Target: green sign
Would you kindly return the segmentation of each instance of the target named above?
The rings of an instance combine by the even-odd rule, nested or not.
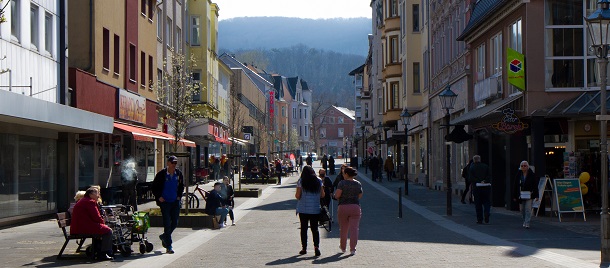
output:
[[[556,200],[558,208],[558,212],[584,212],[584,209],[581,191],[579,179],[554,179],[555,188],[555,192]]]
[[[525,64],[524,55],[515,50],[511,49],[512,48],[507,48],[507,71],[508,83],[513,85],[518,88],[522,91],[526,91],[525,78]]]

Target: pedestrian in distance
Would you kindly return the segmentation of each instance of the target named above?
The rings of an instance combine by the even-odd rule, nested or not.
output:
[[[331,155],[328,160],[330,172],[330,175],[335,175],[335,160],[333,156]]]
[[[121,170],[121,184],[123,200],[122,204],[126,206],[131,206],[135,212],[137,209],[137,187],[138,181],[137,172],[135,168],[135,162],[131,161],[125,163]]]
[[[99,260],[112,260],[113,258],[112,241],[113,233],[111,228],[106,225],[104,220],[101,215],[97,203],[100,193],[99,188],[91,187],[85,191],[84,197],[79,200],[74,207],[72,212],[70,230],[70,235],[89,234],[96,234],[101,235],[101,242],[99,250],[96,250],[95,254],[95,258]]]
[[[306,157],[306,161],[305,159],[307,165],[312,166],[313,160],[311,154],[308,154],[307,159]]]
[[[473,162],[469,170],[468,174],[470,183],[474,185],[474,191],[475,207],[477,218],[477,224],[482,224],[485,220],[485,223],[489,223],[491,200],[491,172],[489,166],[481,162],[481,158],[478,154],[473,157]]]
[[[167,167],[156,174],[152,184],[152,191],[158,206],[160,207],[163,220],[164,231],[159,237],[162,242],[162,246],[166,248],[166,253],[171,254],[175,253],[172,247],[172,239],[171,235],[177,226],[178,224],[181,202],[180,201],[184,191],[184,178],[182,172],[176,168],[179,159],[174,155],[168,157],[167,162]]]
[[[468,164],[463,168],[462,172],[462,176],[465,180],[465,188],[462,194],[461,198],[461,202],[462,204],[466,204],[465,199],[467,195],[470,204],[474,203],[473,202],[472,193],[472,186],[469,179],[468,178],[468,173],[473,160],[470,160]]]
[[[328,158],[326,154],[324,154],[321,160],[321,164],[323,169],[326,171],[327,171],[328,167]]]
[[[281,182],[281,177],[283,170],[281,160],[277,159],[275,165],[275,171],[278,179],[277,181],[277,185],[281,185],[282,181]]]
[[[234,191],[233,186],[229,183],[231,183],[231,181],[229,177],[225,176],[223,179],[223,181],[226,191],[226,198],[224,203],[226,204],[228,209],[229,209],[228,214],[233,226],[235,225],[235,221],[233,209],[235,204],[234,203]],[[226,223],[226,218],[225,221]]]
[[[378,175],[377,170],[380,164],[378,159],[377,156],[372,156],[368,163],[369,166],[372,174],[372,181],[377,181],[378,177]]]
[[[394,172],[394,168],[395,168],[393,160],[391,156],[388,156],[388,158],[386,158],[384,165],[384,170],[386,171],[387,175],[387,179],[388,181],[392,181],[392,179]]]
[[[356,252],[356,247],[358,242],[359,230],[359,225],[362,214],[359,200],[362,198],[363,192],[361,183],[355,179],[357,175],[357,171],[351,167],[346,167],[343,172],[344,174],[344,180],[339,183],[337,189],[334,194],[336,199],[338,200],[338,208],[337,212],[340,231],[340,244],[339,248],[343,254],[346,250],[347,238],[350,237],[350,253],[355,256]]]
[[[325,197],[325,192],[323,188],[323,182],[316,175],[314,169],[310,166],[305,166],[297,183],[296,193],[295,196],[297,200],[297,207],[296,211],[299,216],[300,222],[300,234],[302,250],[298,253],[302,255],[307,253],[307,230],[309,225],[312,233],[315,253],[315,257],[321,255],[319,248],[320,240],[318,226],[319,216],[321,211],[320,200]]]
[[[538,186],[538,179],[533,171],[529,167],[529,163],[526,161],[522,161],[520,164],[520,169],[517,173],[514,180],[512,189],[513,201],[520,203],[520,208],[522,215],[523,223],[523,227],[529,229],[530,227],[531,216],[532,206],[532,201],[537,200],[539,195]]]
[[[226,227],[225,223],[226,217],[229,212],[229,210],[223,198],[220,193],[221,189],[223,186],[223,182],[216,182],[214,185],[214,190],[210,191],[207,197],[206,202],[205,210],[206,214],[211,215],[216,215],[220,216],[218,223],[220,228]]]
[[[213,177],[214,181],[218,181],[220,178],[220,172],[221,168],[220,161],[218,158],[216,158],[213,160],[212,167],[213,173]]]
[[[344,178],[344,171],[347,166],[348,168],[348,165],[346,164],[342,164],[340,168],[340,170],[339,174],[338,174],[333,182],[333,192],[336,189],[340,181],[342,181]]]
[[[320,179],[322,180],[325,194],[324,198],[321,199],[321,204],[322,206],[326,206],[327,208],[330,206],[331,198],[333,191],[333,183],[330,178],[326,175],[326,173],[323,169],[319,169],[318,174]]]

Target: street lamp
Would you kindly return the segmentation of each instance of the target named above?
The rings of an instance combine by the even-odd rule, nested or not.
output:
[[[593,13],[585,19],[592,42],[591,49],[596,53],[601,79],[599,80],[600,90],[600,115],[595,117],[600,123],[600,143],[602,200],[601,221],[601,260],[602,264],[610,262],[610,236],[609,232],[610,216],[608,213],[608,190],[607,141],[607,122],[608,118],[606,108],[607,96],[607,77],[608,51],[610,47],[609,33],[610,27],[610,0],[598,0],[599,8]]]
[[[376,128],[378,129],[379,139],[379,143],[378,141],[379,147],[379,157],[381,157],[382,145],[382,138],[383,126],[382,122],[379,122],[378,126]]]
[[[450,88],[449,84],[443,92],[439,94],[439,98],[441,102],[442,109],[446,109],[445,120],[445,126],[447,131],[447,135],[449,135],[449,129],[450,125],[449,121],[450,119],[450,115],[449,110],[453,109],[457,96]],[[447,142],[446,149],[446,179],[447,201],[447,215],[450,216],[452,215],[452,188],[450,176],[450,151],[451,147],[449,142]]]
[[[405,187],[404,194],[408,196],[408,170],[409,166],[408,157],[408,136],[407,134],[408,130],[408,126],[410,123],[412,116],[408,111],[406,106],[400,116],[402,122],[404,126],[405,140],[404,152],[405,170],[404,168],[405,174]]]

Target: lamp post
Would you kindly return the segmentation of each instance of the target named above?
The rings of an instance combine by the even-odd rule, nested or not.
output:
[[[404,194],[408,196],[408,174],[409,170],[408,153],[408,126],[410,123],[412,115],[408,112],[406,106],[400,116],[404,126],[405,139],[404,154],[404,159],[405,167],[404,165],[405,177],[405,185]]]
[[[592,43],[591,48],[595,53],[597,57],[596,61],[599,67],[599,72],[601,76],[599,83],[600,89],[600,115],[595,117],[600,123],[600,135],[601,179],[602,193],[601,228],[601,263],[605,264],[610,262],[610,236],[609,232],[610,216],[608,213],[608,190],[607,141],[607,120],[608,120],[606,103],[607,101],[607,68],[608,60],[607,58],[610,46],[609,34],[610,26],[610,0],[598,0],[599,8],[593,13],[585,19],[588,27]]]
[[[379,136],[378,144],[379,146],[379,151],[378,155],[379,163],[382,167],[383,166],[382,155],[382,139],[384,128],[382,122],[380,121],[377,127]],[[377,174],[373,175],[373,178],[375,178],[379,179],[380,183],[382,180],[383,172],[381,171],[383,170],[378,167],[375,167],[375,170]],[[374,170],[372,169],[371,169],[372,171]]]
[[[377,126],[379,138],[378,142],[379,146],[379,155],[377,156],[381,157],[382,151],[382,133],[384,129],[383,126],[382,122],[379,122],[378,126]]]
[[[450,119],[450,115],[449,110],[453,109],[457,96],[450,88],[449,84],[443,92],[439,94],[439,98],[441,102],[442,109],[446,109],[445,120],[445,125],[447,132],[447,136],[449,133],[449,129],[450,125],[449,121]],[[450,152],[451,146],[448,141],[446,144],[446,179],[447,201],[447,215],[450,216],[452,215],[452,186],[450,176]]]

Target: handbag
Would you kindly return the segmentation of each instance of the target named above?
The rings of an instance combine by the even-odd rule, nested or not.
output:
[[[531,199],[531,191],[520,191],[520,199],[524,200],[528,200]]]

